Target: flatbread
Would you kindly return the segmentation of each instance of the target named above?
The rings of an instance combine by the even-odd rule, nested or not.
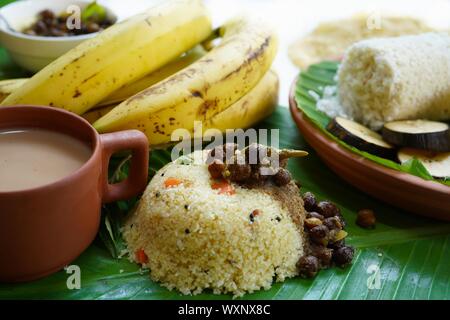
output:
[[[302,69],[306,69],[310,65],[325,60],[336,60],[341,58],[347,47],[356,42],[365,39],[379,37],[390,37],[436,31],[419,19],[409,17],[391,16],[379,16],[364,14],[360,14],[347,19],[331,21],[319,24],[311,33],[293,43],[289,49],[289,56],[292,62]]]

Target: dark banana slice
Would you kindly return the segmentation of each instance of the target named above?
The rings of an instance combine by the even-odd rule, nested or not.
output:
[[[381,135],[374,131],[354,121],[340,117],[336,117],[331,121],[327,127],[327,130],[341,140],[358,149],[384,158],[392,159],[395,155],[395,151],[394,146],[384,141]]]
[[[415,148],[439,152],[446,152],[450,151],[450,130],[448,124],[441,122],[422,120],[408,120],[404,121],[397,121],[386,123],[383,128],[382,133],[384,139],[388,142],[395,145]]]

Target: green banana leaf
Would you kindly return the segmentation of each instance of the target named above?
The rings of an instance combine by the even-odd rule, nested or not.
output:
[[[450,299],[450,224],[419,217],[380,202],[355,189],[339,178],[324,165],[313,150],[307,145],[294,124],[287,108],[279,107],[272,115],[259,124],[258,128],[280,129],[280,146],[287,148],[304,149],[311,153],[307,158],[290,160],[289,169],[302,186],[302,192],[311,191],[319,198],[331,200],[339,205],[347,222],[348,243],[356,247],[356,254],[352,265],[344,269],[334,268],[321,271],[315,279],[292,278],[282,283],[275,283],[270,290],[245,295],[242,299]],[[206,299],[232,299],[231,295],[214,295],[209,292],[195,296],[184,296],[175,291],[170,291],[149,279],[148,271],[142,270],[136,265],[123,258],[116,258],[123,244],[117,231],[120,219],[137,199],[126,202],[120,202],[104,208],[103,223],[97,239],[73,264],[81,268],[81,289],[68,290],[67,283],[69,275],[63,270],[41,280],[22,284],[0,284],[0,299]],[[372,230],[361,229],[355,224],[356,212],[363,208],[371,208],[376,212],[377,220],[376,228]],[[25,76],[24,72],[12,64],[4,50],[0,48],[0,78]],[[159,151],[152,154],[150,176],[170,159],[168,151]],[[112,172],[112,180],[121,180],[126,172],[126,165],[123,170]],[[114,168],[120,167],[121,163],[118,158]],[[0,0],[0,6],[8,1]]]
[[[259,128],[282,128],[280,132],[280,142],[282,147],[304,149],[311,153],[307,158],[290,160],[289,169],[302,185],[302,192],[312,191],[321,199],[328,199],[338,203],[348,224],[347,229],[349,233],[348,242],[357,248],[353,264],[345,269],[334,268],[321,271],[315,279],[292,278],[282,283],[277,283],[269,290],[246,295],[242,299],[450,299],[450,224],[435,221],[419,217],[384,204],[358,191],[344,182],[328,169],[319,159],[313,150],[308,147],[298,132],[286,107],[278,107],[274,114],[258,125]],[[110,251],[100,237],[73,263],[81,268],[81,290],[69,290],[65,284],[69,276],[64,270],[38,281],[22,284],[0,284],[0,299],[44,298],[53,299],[232,299],[229,295],[215,295],[208,293],[195,296],[184,296],[175,291],[170,291],[151,281],[147,272],[125,259],[113,258]],[[377,223],[375,230],[362,229],[355,224],[356,212],[362,208],[370,208],[376,211]],[[150,162],[155,170],[160,167],[170,158],[167,151],[153,152]],[[112,224],[119,220],[117,216],[111,218]],[[111,216],[121,212],[110,212]]]

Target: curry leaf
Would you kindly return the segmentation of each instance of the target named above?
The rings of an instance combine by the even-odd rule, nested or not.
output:
[[[95,1],[88,5],[82,10],[81,15],[81,20],[84,22],[91,21],[99,23],[105,20],[107,15],[107,14],[106,10],[104,6],[100,5]]]

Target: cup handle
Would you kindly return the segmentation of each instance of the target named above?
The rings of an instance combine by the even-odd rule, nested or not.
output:
[[[104,172],[103,192],[102,203],[108,203],[127,199],[137,195],[145,189],[147,183],[149,155],[149,149],[147,137],[141,132],[137,130],[127,130],[111,133],[101,134],[100,138],[102,150],[102,164]],[[109,184],[108,179],[108,167],[111,156],[116,152],[130,150],[132,154],[130,169],[128,178],[125,180],[116,184]]]

